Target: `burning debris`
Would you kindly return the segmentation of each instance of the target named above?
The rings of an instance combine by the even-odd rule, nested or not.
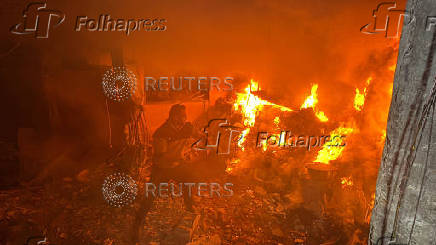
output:
[[[315,114],[320,121],[323,122],[327,122],[328,120],[328,119],[324,112],[317,109],[316,106],[318,103],[318,98],[317,94],[318,84],[314,84],[311,89],[311,95],[306,98],[306,99],[300,108],[300,109],[304,109],[311,108],[314,110]]]
[[[373,191],[368,193],[362,183],[364,179],[355,172],[358,168],[356,162],[351,162],[350,156],[359,147],[353,142],[369,132],[367,128],[360,124],[362,119],[357,113],[362,111],[365,104],[366,97],[369,92],[369,87],[374,80],[373,76],[369,76],[366,80],[363,90],[356,88],[355,100],[350,102],[350,111],[351,115],[347,118],[330,120],[318,106],[319,101],[318,94],[319,84],[313,84],[309,94],[298,109],[265,100],[260,96],[261,87],[259,83],[251,80],[242,93],[237,93],[233,105],[233,113],[241,116],[241,121],[245,128],[241,131],[233,157],[228,163],[226,172],[234,176],[242,175],[254,182],[254,186],[262,186],[261,195],[277,192],[285,193],[291,202],[301,203],[302,210],[293,210],[298,213],[304,210],[314,216],[311,222],[317,222],[326,218],[322,213],[340,217],[343,227],[349,227],[358,223],[367,225],[374,195]],[[277,147],[271,146],[286,146],[289,142],[288,129],[292,134],[311,135],[322,135],[326,134],[325,143],[320,145],[320,148],[309,151],[309,148]],[[312,228],[296,229],[304,233]],[[341,209],[349,210],[344,213],[334,213]],[[372,129],[371,134],[379,135],[376,129]],[[358,200],[358,204],[348,202],[353,199]],[[323,224],[321,229],[325,229],[329,225]],[[307,140],[309,145],[314,140]],[[292,144],[298,144],[296,139]],[[337,200],[344,200],[342,204]]]
[[[203,93],[198,97],[202,103],[195,115],[193,105],[187,106],[187,117],[194,123],[182,127],[186,142],[197,142],[195,131],[200,131],[212,119],[223,119],[236,129],[238,137],[229,136],[229,153],[217,147],[208,144],[198,146],[196,151],[191,147],[180,146],[184,161],[202,159],[203,168],[218,170],[208,177],[209,183],[232,183],[234,194],[226,200],[214,195],[203,199],[194,195],[193,213],[187,209],[183,200],[177,196],[171,199],[158,199],[150,210],[144,225],[137,225],[143,232],[141,240],[156,243],[215,244],[345,244],[362,238],[360,234],[366,234],[371,210],[374,205],[375,170],[386,135],[384,118],[388,105],[378,105],[373,98],[387,100],[391,91],[389,80],[375,72],[355,80],[367,82],[359,85],[346,86],[341,93],[344,102],[341,106],[341,113],[335,113],[335,108],[324,101],[322,96],[329,88],[321,82],[312,84],[293,100],[266,96],[267,82],[250,79],[235,79],[234,84],[241,91],[219,90],[224,94]],[[13,203],[0,209],[7,222],[21,219],[29,221],[36,230],[47,229],[48,241],[61,245],[65,239],[74,242],[65,244],[83,244],[91,241],[96,244],[130,244],[126,233],[137,216],[136,209],[143,204],[144,183],[151,183],[151,171],[156,163],[152,155],[158,148],[152,144],[151,136],[157,126],[149,123],[167,109],[164,104],[171,106],[176,103],[171,93],[161,101],[158,88],[156,97],[135,93],[125,104],[104,103],[102,115],[108,123],[101,135],[110,142],[111,157],[107,159],[107,152],[99,153],[99,160],[82,158],[53,160],[52,166],[85,162],[88,169],[77,171],[77,176],[57,178],[47,184],[50,192],[45,191],[43,206],[35,222],[28,200],[38,200],[42,191],[38,191],[34,196],[22,198],[26,193],[0,194],[3,203]],[[127,172],[135,181],[128,180],[129,185],[117,182],[105,183],[104,178],[118,171]],[[209,139],[218,138],[218,130],[223,138],[225,129],[217,129],[215,125],[208,129]],[[135,186],[129,193],[138,195],[127,200],[117,198],[124,192],[114,187],[129,190],[128,186]],[[62,223],[67,217],[79,225],[67,227]],[[80,126],[70,124],[63,133],[67,135]],[[60,208],[65,208],[52,216],[43,213]],[[65,126],[55,118],[51,118],[56,128]],[[182,135],[165,134],[169,142]],[[166,148],[171,153],[179,151],[178,146]],[[51,170],[46,170],[41,175],[49,179]],[[185,172],[199,172],[200,168],[192,167]],[[105,198],[114,206],[123,208],[114,209],[105,202]],[[100,190],[103,183],[103,192],[93,193],[94,188]],[[387,68],[390,72],[396,69],[394,65]],[[139,86],[135,91],[148,91]],[[172,187],[174,180],[170,180],[168,186]],[[94,111],[90,110],[87,115],[93,115]],[[93,137],[94,132],[86,132]],[[226,153],[218,156],[218,151]],[[183,161],[173,161],[178,165]],[[67,123],[75,120],[62,120]]]
[[[252,79],[249,85],[244,89],[245,93],[236,93],[237,98],[234,104],[234,110],[237,111],[241,110],[243,117],[243,124],[246,126],[253,127],[255,123],[256,116],[263,110],[264,106],[272,106],[273,108],[277,108],[283,111],[289,111],[287,112],[294,111],[287,107],[275,104],[271,102],[264,100],[253,94],[253,92],[260,91],[259,84]]]
[[[145,224],[142,228],[142,240],[148,239],[152,242],[172,242],[182,240],[189,244],[206,244],[214,242],[218,244],[230,244],[238,242],[260,244],[280,243],[285,244],[299,244],[344,243],[352,239],[365,239],[355,234],[365,234],[371,210],[374,204],[374,192],[365,190],[365,180],[360,174],[362,167],[349,156],[360,148],[353,143],[353,139],[360,137],[364,133],[358,120],[350,115],[349,120],[333,118],[328,119],[325,113],[319,109],[318,84],[312,85],[310,93],[299,107],[285,106],[276,101],[272,102],[263,98],[260,83],[251,79],[242,92],[237,92],[232,99],[218,100],[217,106],[208,109],[215,118],[228,118],[230,122],[240,128],[240,136],[234,139],[231,154],[219,157],[225,164],[222,170],[225,176],[214,176],[216,181],[233,183],[234,196],[224,199],[214,196],[206,199],[195,197],[194,214],[185,210],[182,198],[158,199],[146,218]],[[61,234],[78,234],[83,239],[91,237],[100,244],[114,244],[115,241],[128,243],[128,239],[122,231],[128,229],[135,217],[134,211],[124,213],[119,210],[114,211],[100,206],[95,211],[82,201],[89,188],[101,184],[86,180],[76,182],[69,179],[63,179],[53,183],[58,192],[73,193],[72,203],[65,212],[71,214],[77,210],[87,216],[75,231],[67,230],[64,226],[59,227]],[[139,174],[133,175],[139,186],[150,179],[150,165],[137,163],[141,168]],[[90,227],[101,225],[102,222],[118,225],[108,228],[112,236],[98,233]],[[122,208],[128,210],[140,206],[141,193],[138,189],[138,199]],[[111,161],[131,162],[130,153],[124,153]],[[107,176],[107,168],[104,175],[99,168],[87,171],[97,176]],[[61,241],[70,237],[60,238],[51,234],[48,241]],[[217,162],[213,154],[207,153],[207,163]],[[350,100],[351,115],[359,114]],[[301,144],[306,147],[284,147],[289,144],[296,145]],[[377,132],[377,139],[383,138],[385,134]],[[369,93],[368,81],[363,93]],[[135,157],[136,161],[144,161],[145,157]],[[297,137],[300,133],[305,136],[304,141]],[[162,229],[169,235],[162,238]],[[135,137],[135,132],[128,131],[129,135]],[[316,139],[317,147],[310,146]],[[256,144],[260,136],[268,139],[262,139]],[[344,234],[338,234],[337,230],[342,230]],[[75,193],[74,186],[79,190]],[[107,205],[103,200],[101,205]],[[73,219],[80,219],[73,215]],[[363,108],[363,102],[359,108]]]
[[[324,163],[325,164],[329,164],[330,161],[338,159],[341,155],[344,149],[344,147],[335,147],[338,146],[345,146],[344,137],[348,135],[353,132],[353,128],[348,128],[340,127],[330,132],[330,138],[333,140],[327,144],[326,143],[320,151],[319,151],[317,156],[314,162]]]
[[[369,77],[366,82],[366,87],[364,88],[362,94],[358,88],[356,88],[356,92],[354,102],[354,107],[357,111],[361,111],[363,108],[365,102],[365,98],[367,94],[367,87],[370,85],[372,78],[373,77]]]

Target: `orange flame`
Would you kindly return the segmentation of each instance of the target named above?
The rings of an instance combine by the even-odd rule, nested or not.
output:
[[[283,111],[294,111],[287,107],[275,104],[271,102],[262,99],[251,93],[259,90],[258,83],[251,79],[250,84],[244,89],[245,93],[237,93],[237,98],[234,104],[235,111],[241,109],[242,115],[243,113],[244,122],[243,122],[245,126],[253,127],[255,123],[256,116],[258,115],[259,111],[262,111],[264,106],[268,105],[274,107],[272,108],[277,108]]]
[[[317,94],[318,84],[314,84],[311,89],[311,95],[306,98],[306,99],[300,108],[301,109],[314,108],[318,102]]]
[[[251,79],[249,85],[244,89],[245,93],[236,93],[237,97],[233,107],[235,111],[241,110],[243,117],[243,124],[248,127],[241,133],[241,137],[238,141],[238,145],[244,152],[243,142],[244,144],[246,135],[250,132],[250,128],[254,126],[256,117],[260,111],[262,111],[264,106],[271,106],[274,108],[280,109],[282,111],[294,111],[287,107],[275,104],[271,102],[262,99],[252,93],[260,90],[258,82]],[[266,151],[266,145],[263,145],[263,150]]]
[[[304,109],[311,108],[314,110],[316,116],[321,122],[325,122],[328,121],[328,118],[323,111],[319,111],[316,107],[318,100],[317,94],[318,84],[314,84],[311,89],[311,95],[307,97],[303,104],[301,105],[300,109]]]
[[[315,112],[316,117],[322,122],[327,122],[328,120],[328,118],[323,111],[319,111]]]
[[[280,118],[279,117],[275,117],[274,119],[274,123],[277,127],[278,126],[280,122]]]
[[[246,138],[245,138],[248,133],[250,132],[250,128],[246,128],[246,129],[242,131],[240,138],[238,141],[238,145],[241,149],[243,151],[246,149],[244,148],[243,143],[244,143]]]
[[[367,93],[367,87],[365,87],[363,91],[363,93],[362,94],[358,88],[356,88],[356,92],[354,102],[354,107],[357,111],[361,111],[363,108],[365,102],[365,98]],[[367,86],[371,83],[372,77],[369,77],[366,82]]]
[[[319,151],[316,159],[315,162],[319,162],[325,164],[329,164],[330,161],[335,160],[341,155],[345,147],[344,140],[342,137],[347,135],[353,132],[353,128],[338,127],[330,133],[330,140],[328,143],[324,144],[321,150]]]

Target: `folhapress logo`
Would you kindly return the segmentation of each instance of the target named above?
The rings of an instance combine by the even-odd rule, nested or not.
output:
[[[218,155],[225,154],[230,154],[231,143],[233,136],[233,132],[240,132],[239,128],[230,124],[226,119],[213,119],[209,121],[207,126],[203,128],[203,130],[205,137],[201,138],[193,143],[191,147],[195,150],[201,150],[203,151],[211,149],[215,149]],[[209,144],[211,142],[214,144]]]
[[[402,21],[406,25],[410,23],[415,20],[415,16],[406,12],[406,11],[401,9],[397,9],[397,6],[395,2],[381,2],[373,12],[373,20],[372,22],[361,27],[360,32],[367,34],[376,34],[383,33],[385,37],[390,38],[398,38],[401,33],[401,25]],[[425,26],[425,31],[431,31],[436,28],[436,16],[427,16]]]
[[[74,31],[79,32],[83,30],[91,32],[97,31],[102,32],[123,31],[126,35],[129,35],[135,31],[143,30],[144,31],[165,31],[167,28],[166,24],[167,20],[163,18],[151,18],[153,17],[134,19],[130,18],[128,19],[122,18],[112,19],[110,14],[101,14],[97,20],[86,16],[77,16]],[[48,38],[50,29],[58,26],[64,22],[65,18],[65,14],[60,11],[47,8],[47,2],[32,2],[27,5],[24,10],[22,15],[23,17],[22,22],[11,27],[9,32],[19,35],[24,35],[33,34],[35,38]]]
[[[399,37],[400,32],[401,28],[401,23],[404,18],[409,16],[408,15],[405,10],[397,9],[397,6],[395,2],[384,2],[379,4],[375,10],[373,10],[373,22],[365,25],[359,30],[365,34],[371,34],[384,33],[385,37],[390,38],[395,38]]]
[[[44,2],[34,2],[27,5],[23,12],[23,19],[22,23],[17,24],[11,27],[10,30],[11,33],[19,35],[24,35],[33,34],[35,38],[48,38],[49,32],[51,27],[56,27],[63,23],[65,19],[65,14],[57,10],[47,9],[47,4]]]

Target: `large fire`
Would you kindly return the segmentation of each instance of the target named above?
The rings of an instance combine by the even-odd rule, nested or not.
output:
[[[242,151],[245,151],[244,143],[246,140],[246,136],[250,133],[250,129],[254,126],[258,115],[264,108],[264,106],[271,106],[280,110],[290,112],[294,111],[293,109],[264,100],[252,93],[255,92],[260,91],[259,83],[251,79],[249,84],[244,90],[245,93],[236,93],[236,99],[233,105],[236,112],[240,111],[243,117],[243,123],[247,128],[244,129],[238,141],[238,145]],[[332,131],[330,136],[333,140],[328,144],[325,145],[320,151],[315,161],[316,162],[327,164],[332,160],[338,159],[344,149],[344,146],[340,147],[334,146],[343,144],[343,140],[335,136],[345,136],[354,130],[351,128],[344,128],[340,127]],[[323,111],[321,111],[317,108],[318,100],[317,89],[318,91],[318,84],[314,84],[311,88],[311,93],[305,100],[301,106],[300,109],[312,108],[315,115],[321,122],[327,122],[328,118]],[[277,127],[280,122],[280,117],[276,116],[273,121]],[[267,148],[266,142],[263,142],[262,148],[265,152]],[[372,78],[367,79],[367,84],[368,86]]]
[[[261,98],[255,93],[261,90],[258,82],[251,79],[249,84],[245,88],[243,93],[237,93],[234,105],[234,111],[242,113],[243,124],[246,128],[242,132],[238,144],[239,148],[243,151],[245,151],[244,145],[249,134],[255,131],[251,130],[255,125],[256,117],[263,111],[265,106],[269,106],[286,112],[294,112],[296,111],[288,107],[276,104]],[[323,145],[317,154],[313,162],[327,165],[331,162],[340,158],[346,147],[345,137],[357,131],[356,126],[340,126],[330,132],[330,141]],[[323,111],[318,109],[318,105],[319,101],[318,96],[318,84],[313,84],[310,91],[310,95],[306,97],[299,110],[311,108],[315,116],[322,122],[326,122],[329,120]],[[365,84],[362,90],[356,88],[356,92],[352,106],[357,111],[362,111],[365,104],[365,100],[368,92],[368,88],[374,78],[370,75],[366,80]],[[277,129],[282,120],[277,113],[271,120]],[[265,140],[261,145],[261,149],[265,151],[269,148]],[[383,142],[385,138],[385,132],[381,133],[380,142]],[[355,125],[351,120],[344,125]],[[396,65],[388,66],[388,70],[394,69]],[[283,141],[282,137],[276,136]]]

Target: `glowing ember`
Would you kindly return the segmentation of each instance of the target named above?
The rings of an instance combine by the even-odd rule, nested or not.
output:
[[[353,132],[354,129],[352,128],[339,127],[331,132],[330,135],[330,141],[323,145],[322,149],[319,151],[316,160],[313,162],[319,162],[325,164],[329,164],[330,161],[335,160],[340,156],[345,148],[345,144],[343,136],[345,136]]]
[[[361,111],[363,108],[365,102],[365,98],[367,93],[367,88],[366,86],[361,94],[361,91],[357,88],[356,87],[356,92],[354,102],[354,107],[357,111]],[[369,77],[366,82],[368,87],[372,79],[372,77]]]
[[[382,131],[379,142],[378,143],[379,145],[383,145],[385,143],[386,135],[386,130],[382,130]]]
[[[240,159],[239,158],[235,158],[231,160],[227,166],[225,171],[230,174],[231,173],[235,170],[237,166],[240,162]]]
[[[396,64],[394,64],[388,68],[390,71],[395,71],[396,67]]]
[[[278,126],[280,122],[280,118],[279,117],[275,117],[274,119],[274,123],[277,127]]]
[[[328,117],[326,116],[324,112],[320,111],[316,108],[316,106],[318,102],[317,94],[318,84],[314,84],[311,89],[311,95],[306,98],[306,99],[300,108],[300,109],[304,109],[311,108],[314,110],[316,116],[321,122],[325,122],[328,121]]]
[[[353,181],[351,177],[342,177],[341,180],[342,188],[344,188],[348,186],[353,186]]]

